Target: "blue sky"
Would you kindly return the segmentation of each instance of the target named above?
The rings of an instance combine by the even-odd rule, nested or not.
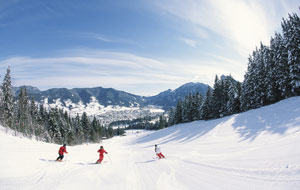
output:
[[[27,85],[37,86],[41,90],[64,87],[68,88],[81,87],[110,87],[139,95],[154,95],[169,88],[174,89],[187,82],[200,82],[212,85],[216,74],[230,74],[236,79],[242,82],[247,66],[247,58],[261,41],[268,46],[270,38],[276,31],[281,32],[280,25],[282,18],[293,12],[299,13],[299,0],[172,0],[91,0],[87,1],[77,0],[14,0],[8,1],[0,0],[0,73],[2,82],[7,66],[11,67],[14,86]]]

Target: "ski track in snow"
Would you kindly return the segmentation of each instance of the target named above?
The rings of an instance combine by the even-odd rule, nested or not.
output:
[[[68,155],[66,155],[63,162],[56,162],[57,152],[60,146],[19,137],[10,134],[6,134],[5,129],[1,128],[0,135],[0,190],[29,190],[94,189],[117,190],[121,189],[132,190],[154,190],[159,189],[174,190],[255,190],[259,189],[282,190],[300,190],[300,108],[300,97],[294,97],[266,107],[212,121],[200,121],[178,125],[158,131],[128,131],[126,137],[116,137],[103,141],[102,145],[108,153],[101,164],[94,164],[99,156],[97,152],[101,144],[86,144],[72,147],[67,146]],[[157,159],[154,153],[154,145],[158,143],[167,159]]]

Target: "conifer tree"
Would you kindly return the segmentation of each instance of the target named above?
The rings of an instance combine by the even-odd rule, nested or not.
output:
[[[98,125],[99,125],[97,120],[95,116],[94,115],[91,125],[91,129],[92,127],[91,134],[91,138],[92,142],[96,142],[99,138],[98,133],[97,135],[97,131]]]
[[[211,88],[208,88],[207,93],[206,91],[206,95],[202,108],[202,112],[201,114],[203,119],[205,120],[212,119],[213,117],[213,107],[212,109],[213,105],[212,96]]]
[[[275,33],[275,37],[271,39],[270,46],[270,48],[273,54],[272,55],[272,62],[274,63],[274,67],[269,66],[271,67],[268,68],[272,74],[273,82],[275,83],[273,91],[275,100],[273,101],[275,102],[288,97],[290,96],[291,88],[291,84],[289,75],[288,56],[288,52],[283,38],[281,34],[279,33]]]
[[[193,119],[191,119],[192,117],[192,95],[190,94],[188,95],[184,98],[184,99],[182,103],[182,122],[189,122]]]
[[[228,78],[227,76],[226,84],[227,82],[226,86],[228,86],[228,90],[227,95],[228,93],[228,99],[226,103],[226,112],[228,112],[224,115],[229,115],[237,113],[241,112],[240,111],[240,106],[241,86],[240,82],[236,81],[230,76]]]
[[[13,116],[14,100],[12,90],[12,86],[10,72],[10,67],[8,67],[7,70],[6,74],[4,78],[2,86],[3,100],[3,117],[5,126],[7,126],[11,128],[13,127]]]
[[[244,76],[244,80],[242,84],[241,103],[241,110],[244,111],[255,108],[256,104],[256,84],[258,79],[257,76],[257,70],[258,66],[257,60],[256,58],[258,53],[258,49],[256,47],[256,49],[248,59],[248,65],[246,74]]]
[[[293,13],[295,14],[289,14],[289,18],[287,19],[283,19],[282,25],[283,33],[286,45],[286,47],[288,51],[288,59],[289,73],[291,88],[291,94],[294,96],[300,95],[300,42],[300,19],[297,14]]]
[[[267,75],[267,67],[266,69],[267,63],[267,58],[268,50],[266,46],[264,46],[261,42],[260,48],[257,53],[256,55],[255,53],[254,60],[255,60],[257,64],[255,70],[255,76],[254,76],[256,81],[254,90],[254,99],[255,97],[254,103],[255,101],[253,109],[254,108],[258,108],[262,106],[266,105],[267,99],[266,87],[267,85],[265,80]]]
[[[32,98],[30,102],[30,114],[32,118],[32,122],[37,123],[38,119],[39,121],[39,117],[38,108],[36,102],[32,96]]]
[[[167,127],[167,123],[166,119],[162,114],[159,118],[158,125],[157,129],[162,129],[166,127]]]
[[[61,132],[58,121],[58,109],[56,108],[52,108],[49,113],[48,130],[49,135],[51,139],[51,143],[52,142],[61,144],[63,140]]]
[[[110,138],[114,136],[114,132],[112,127],[109,127],[105,130],[107,130],[106,134],[108,135],[105,137]]]
[[[183,122],[183,106],[182,101],[179,100],[176,107],[175,111],[174,120],[174,124],[178,124]]]
[[[86,112],[84,112],[81,117],[81,124],[84,134],[84,138],[85,142],[89,142],[90,140],[91,129],[89,120],[87,115]]]
[[[212,92],[212,103],[211,101],[212,106],[211,108],[212,112],[212,116],[213,118],[217,118],[221,117],[224,110],[223,98],[224,94],[223,93],[224,89],[224,85],[223,80],[219,80],[218,76],[216,75],[215,79],[214,88]]]
[[[4,100],[3,95],[2,88],[0,85],[0,124],[2,122],[4,118],[3,115],[3,105],[4,107],[3,103],[4,105]]]
[[[32,137],[30,136],[33,134],[32,121],[31,123],[32,119],[30,112],[30,107],[27,92],[26,88],[22,88],[19,95],[17,106],[16,121],[17,119],[17,130],[23,133],[24,135]]]
[[[200,120],[201,116],[201,108],[203,101],[202,95],[199,92],[195,94],[192,99],[191,114],[192,114],[191,117],[191,121],[193,121]]]
[[[168,113],[169,117],[168,122],[168,126],[171,126],[175,124],[175,110],[176,112],[175,108],[171,108]]]
[[[276,50],[274,39],[275,38],[271,37],[269,52],[268,60],[266,65],[266,69],[267,71],[265,80],[266,86],[267,100],[266,104],[270,104],[279,100],[281,95],[279,89],[279,87],[276,81],[278,80],[278,74],[275,69],[277,69],[275,60],[275,48]]]
[[[92,132],[91,136],[92,142],[96,142],[100,141],[103,135],[103,131],[102,127],[96,117],[94,116],[91,124]]]
[[[85,138],[84,140],[84,134],[80,118],[79,114],[77,114],[75,118],[73,120],[73,122],[72,122],[75,129],[76,142],[74,143],[79,144],[80,144],[84,142]]]

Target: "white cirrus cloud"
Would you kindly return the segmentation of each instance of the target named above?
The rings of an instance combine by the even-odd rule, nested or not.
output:
[[[12,75],[15,86],[24,85],[31,85],[43,89],[64,87],[68,88],[81,87],[93,87],[100,86],[110,88],[110,87],[140,95],[154,95],[169,88],[173,89],[187,82],[201,82],[212,85],[215,75],[227,74],[231,74],[238,79],[242,78],[241,68],[233,66],[234,61],[228,58],[216,57],[212,59],[202,60],[174,60],[170,59],[160,60],[128,53],[120,52],[109,52],[92,49],[77,49],[60,52],[62,55],[55,57],[12,57],[0,61],[0,72],[2,77],[7,67],[11,66]],[[199,81],[194,80],[199,79]]]
[[[279,29],[281,18],[287,16],[287,14],[297,10],[299,3],[295,0],[291,0],[288,2],[281,0],[264,0],[266,1],[254,0],[251,1],[245,0],[187,0],[183,1],[179,0],[161,0],[157,1],[150,1],[159,10],[167,14],[184,20],[195,25],[194,33],[199,33],[200,38],[207,38],[207,34],[202,31],[209,31],[220,36],[229,43],[243,56],[248,56],[261,41],[265,44],[269,44],[269,41],[274,32]],[[197,30],[200,27],[205,29]]]
[[[189,46],[193,47],[194,49],[197,45],[197,42],[194,40],[186,38],[181,38],[182,41]]]

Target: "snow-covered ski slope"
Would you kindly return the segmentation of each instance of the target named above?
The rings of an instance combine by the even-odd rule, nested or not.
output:
[[[93,144],[67,147],[69,154],[62,163],[52,161],[57,157],[58,145],[50,144],[13,136],[5,133],[4,128],[0,133],[0,190],[21,189],[29,190],[40,189],[53,189],[62,190],[67,189],[138,190],[150,190],[154,189],[167,190],[184,190],[188,189],[197,190],[300,190],[300,97],[294,97],[269,106],[239,114],[211,121],[200,121],[178,125],[162,130],[154,132],[144,131],[129,131],[125,137],[117,137],[101,143],[109,154],[105,156],[103,165],[92,165],[98,158],[97,150],[101,144]],[[162,160],[154,159],[154,144],[159,144],[163,152],[167,158]]]

